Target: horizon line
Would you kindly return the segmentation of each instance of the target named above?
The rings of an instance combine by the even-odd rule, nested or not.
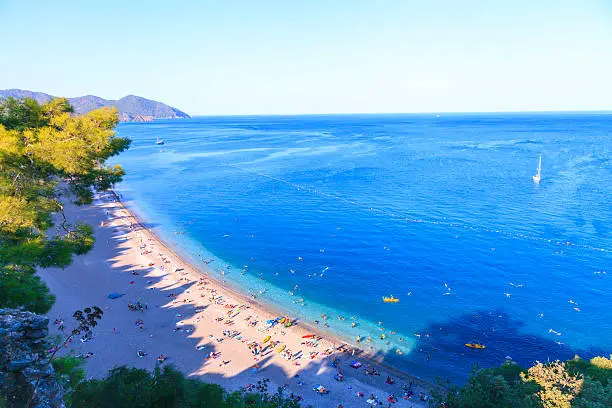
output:
[[[211,114],[201,113],[203,114],[188,114],[192,117],[237,117],[270,116],[328,116],[351,115],[438,115],[442,116],[443,114],[450,115],[480,114],[484,115],[491,114],[573,114],[577,113],[596,114],[612,114],[612,108],[598,110],[586,109],[582,110],[578,109],[572,110],[525,110],[527,111],[513,110],[485,111],[430,111],[408,112],[343,112],[321,113],[257,113],[233,114],[229,113]]]

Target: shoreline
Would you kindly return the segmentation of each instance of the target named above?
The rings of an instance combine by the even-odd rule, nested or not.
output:
[[[180,255],[165,241],[151,230],[143,220],[132,211],[128,207],[114,190],[109,190],[123,210],[129,213],[136,222],[132,223],[145,231],[156,240],[158,244],[174,257],[180,260],[191,267],[199,279],[201,275],[212,281],[224,291],[229,293],[236,298],[254,308],[265,310],[272,315],[281,316],[288,316],[286,312],[271,305],[253,299],[243,293],[239,290],[232,287],[229,283],[217,280],[218,278],[210,276],[212,271],[204,271],[201,267],[197,267]],[[332,333],[327,333],[319,328],[301,320],[297,320],[296,327],[298,323],[302,327],[308,329],[308,331],[320,337],[333,339],[337,340],[337,344],[348,344],[345,340],[334,337]],[[415,377],[416,380],[426,382]]]
[[[373,393],[381,403],[394,396],[397,400],[396,406],[428,406],[419,399],[419,392],[429,395],[431,389],[438,387],[380,361],[364,350],[353,353],[343,351],[352,346],[328,333],[301,320],[291,327],[262,327],[265,321],[284,316],[283,311],[252,299],[187,261],[157,235],[110,190],[96,195],[94,203],[87,207],[65,206],[70,220],[83,221],[95,227],[96,244],[90,253],[76,257],[72,265],[63,270],[52,268],[38,272],[58,298],[49,315],[51,321],[98,302],[105,312],[102,322],[94,331],[94,340],[81,343],[77,341],[68,347],[72,352],[93,353],[86,365],[88,376],[99,378],[116,365],[153,369],[156,355],[168,355],[168,362],[189,376],[194,376],[207,382],[216,383],[231,391],[247,387],[264,378],[270,379],[270,393],[282,386],[286,388],[285,395],[299,396],[305,406],[327,407],[367,405],[365,400]],[[126,311],[126,301],[137,299],[148,307],[140,312]],[[331,391],[326,395],[318,395],[311,387],[320,383]],[[412,384],[414,395],[409,399],[401,398],[408,384]],[[121,298],[111,300],[106,296],[113,292],[121,293]],[[365,368],[370,366],[380,375],[366,375]],[[358,361],[364,366],[359,369],[349,367],[352,361]],[[137,316],[145,322],[139,329],[133,322]],[[254,355],[250,345],[258,343],[260,352]],[[274,348],[265,344],[266,334],[275,344]],[[384,381],[387,376],[393,376],[393,385]],[[55,327],[50,327],[52,333],[62,334]],[[203,358],[218,353],[220,358]],[[338,369],[331,363],[337,357]],[[335,379],[341,373],[343,381]],[[140,355],[141,350],[146,351],[145,357]]]
[[[114,196],[117,203],[136,221],[134,224],[146,231],[150,235],[163,247],[170,253],[192,268],[197,274],[202,275],[214,282],[225,291],[230,293],[237,298],[250,305],[267,311],[278,316],[283,316],[287,315],[287,311],[281,310],[283,308],[277,308],[273,305],[252,299],[227,283],[210,276],[210,271],[204,271],[199,267],[194,265],[179,255],[175,249],[149,228],[147,227],[148,223],[143,220],[131,210],[121,198],[120,194],[109,188],[109,192]],[[376,353],[371,353],[344,339],[338,337],[333,333],[327,332],[319,327],[306,321],[298,320],[298,324],[302,327],[322,338],[328,338],[335,344],[346,345],[359,350],[359,358],[366,360],[381,367],[386,371],[392,372],[395,377],[402,377],[404,380],[411,381],[422,387],[436,388],[439,385],[413,375],[384,362],[376,359]]]

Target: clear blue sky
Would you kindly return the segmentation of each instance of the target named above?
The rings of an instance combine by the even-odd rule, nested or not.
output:
[[[94,94],[111,100],[131,93],[166,102],[192,114],[265,114],[367,112],[519,111],[540,110],[612,110],[612,0],[433,0],[361,1],[357,0],[207,1],[50,1],[0,0],[0,88],[30,89],[63,96]]]

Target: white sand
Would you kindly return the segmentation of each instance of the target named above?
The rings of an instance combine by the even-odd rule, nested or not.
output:
[[[371,393],[388,406],[387,398],[393,393],[398,400],[396,407],[428,406],[417,397],[423,384],[415,380],[414,395],[408,401],[402,398],[402,388],[410,379],[407,375],[397,378],[394,385],[385,384],[385,369],[377,366],[380,376],[365,375],[365,367],[372,363],[363,358],[336,351],[341,342],[322,338],[313,346],[305,345],[302,336],[315,333],[300,323],[286,329],[279,324],[268,330],[265,326],[266,320],[278,317],[207,277],[205,271],[198,271],[183,261],[152,234],[141,226],[128,210],[110,192],[100,196],[92,206],[78,207],[67,203],[66,212],[69,220],[85,222],[95,227],[96,245],[87,255],[75,257],[73,264],[64,270],[52,268],[40,271],[41,276],[58,299],[49,314],[52,323],[58,317],[64,320],[67,333],[73,326],[72,312],[95,305],[103,309],[104,315],[91,340],[83,344],[78,337],[68,349],[77,354],[94,353],[87,361],[87,374],[92,377],[103,377],[109,369],[121,365],[152,369],[157,363],[157,357],[163,354],[169,358],[163,364],[171,364],[187,374],[211,383],[217,383],[232,391],[266,378],[270,379],[269,391],[273,394],[279,386],[287,385],[286,395],[293,393],[302,397],[302,404],[318,407],[368,407],[367,399]],[[337,368],[330,366],[335,356],[339,358],[344,381],[336,381]],[[277,351],[283,346],[295,354],[301,351],[301,358],[286,358]],[[130,311],[127,305],[139,301],[149,307],[143,311]],[[265,349],[255,357],[247,345],[255,341]],[[311,389],[317,383],[329,388],[329,395],[320,395]],[[273,349],[262,341],[268,336],[277,343]],[[352,360],[362,361],[363,367],[359,369],[349,367]],[[112,291],[125,295],[114,300],[107,297]],[[232,338],[222,333],[227,331],[240,333]],[[138,318],[144,322],[142,329],[135,325]],[[207,359],[211,352],[219,354],[218,358]],[[52,324],[52,333],[59,333],[56,325]],[[144,351],[147,356],[139,357],[137,351]],[[249,325],[253,320],[259,322],[254,326]],[[197,350],[196,346],[204,346],[204,350]]]

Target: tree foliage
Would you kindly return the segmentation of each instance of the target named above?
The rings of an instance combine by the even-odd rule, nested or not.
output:
[[[56,379],[61,383],[64,393],[64,401],[67,406],[72,406],[72,393],[75,387],[83,381],[85,380],[86,376],[85,369],[83,368],[85,364],[85,360],[79,357],[72,355],[68,355],[56,358],[51,362],[56,375]]]
[[[608,358],[601,356],[595,357],[590,360],[590,364],[600,369],[607,370],[612,370],[612,356],[611,354],[609,358]]]
[[[123,366],[111,370],[106,378],[89,380],[79,384],[72,394],[72,402],[74,407],[107,408],[148,408],[165,407],[188,408],[240,408],[244,407],[263,408],[291,408],[298,407],[297,403],[283,397],[281,391],[271,396],[266,393],[259,395],[243,393],[239,392],[228,394],[218,385],[205,383],[194,379],[188,379],[180,372],[169,366],[162,369],[158,366],[152,373],[144,369],[128,368]]]
[[[522,380],[521,375],[526,370],[515,364],[506,363],[499,367],[480,370],[476,368],[472,373],[468,382],[465,386],[459,389],[450,389],[443,395],[439,395],[439,391],[434,394],[433,406],[438,406],[443,402],[446,408],[538,408],[543,406],[535,393],[540,389],[538,385],[532,382],[526,382]]]
[[[576,357],[564,363],[559,361],[543,364],[538,362],[527,370],[516,364],[505,364],[500,367],[473,371],[468,382],[462,388],[446,387],[432,391],[431,406],[449,408],[534,408],[538,407],[553,408],[597,408],[612,407],[612,360],[604,357],[596,357],[588,361]]]
[[[104,108],[76,117],[66,99],[54,99],[42,105],[31,99],[18,100],[10,98],[0,103],[0,307],[24,306],[29,310],[40,313],[48,311],[55,300],[45,286],[34,274],[37,267],[64,267],[70,264],[73,255],[87,252],[93,245],[93,230],[87,225],[72,224],[64,215],[60,184],[62,180],[78,203],[91,203],[94,190],[106,189],[122,179],[124,173],[120,166],[111,167],[104,165],[107,159],[128,148],[129,140],[115,136],[114,130],[118,117],[116,109]],[[52,213],[58,214],[55,230]]]
[[[572,404],[572,407],[577,408],[607,408],[612,407],[612,383],[609,382],[605,387],[600,381],[595,381],[589,378],[585,378],[581,393],[577,397]]]
[[[612,358],[600,357],[595,357],[589,361],[583,360],[577,357],[566,363],[568,371],[573,375],[581,375],[590,380],[600,382],[605,386],[612,382]]]
[[[31,311],[37,313],[45,313],[55,301],[55,296],[51,294],[48,288],[34,272],[32,268],[24,269],[15,264],[4,266],[0,280],[0,303],[1,307],[17,308],[25,305]]]
[[[533,366],[529,368],[527,373],[520,374],[525,381],[533,381],[540,385],[541,389],[538,394],[543,404],[544,408],[570,408],[572,401],[581,390],[584,379],[581,374],[573,375],[567,370],[564,362],[557,361],[545,364],[538,362]]]

